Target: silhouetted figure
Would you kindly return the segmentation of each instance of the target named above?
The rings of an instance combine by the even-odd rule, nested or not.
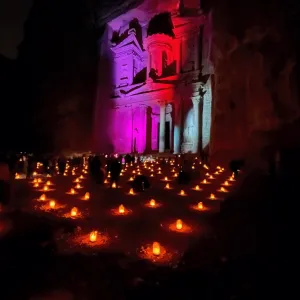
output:
[[[190,183],[191,179],[191,178],[190,174],[183,169],[181,170],[180,171],[178,175],[178,184],[182,185],[186,185]]]
[[[10,197],[10,176],[9,167],[7,162],[4,156],[1,156],[0,159],[0,204],[1,206],[5,206],[9,203]]]
[[[150,183],[147,177],[143,175],[137,175],[134,180],[131,184],[131,185],[136,192],[141,192],[145,190],[146,189],[150,188]]]
[[[244,166],[245,162],[244,160],[232,160],[229,164],[229,169],[230,169],[233,174],[234,172],[234,177],[236,178],[240,169]]]
[[[126,154],[125,157],[125,163],[128,163],[128,165],[131,161],[131,156],[128,154]]]
[[[29,158],[28,156],[28,160],[27,171],[26,178],[28,179],[32,178],[33,173],[34,171],[35,165],[35,161],[33,157],[31,155]]]
[[[119,180],[120,175],[121,171],[121,164],[119,160],[115,159],[111,161],[110,169],[111,175],[111,182],[118,182]]]
[[[59,172],[60,174],[64,174],[66,166],[66,159],[64,157],[60,157],[58,160],[58,164]]]
[[[96,156],[92,159],[91,164],[91,170],[90,168],[91,174],[95,182],[99,184],[102,184],[104,179],[104,175],[101,168],[101,161],[99,156]]]

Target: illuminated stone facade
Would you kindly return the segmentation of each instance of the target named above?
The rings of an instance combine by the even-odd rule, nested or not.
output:
[[[162,1],[148,0],[138,7],[119,17],[107,24],[106,32],[101,41],[101,56],[109,57],[113,90],[110,93],[110,104],[107,113],[109,117],[107,128],[109,141],[102,139],[102,143],[110,142],[111,146],[110,151],[118,153],[129,153],[136,152],[141,153],[170,152],[174,153],[187,152],[197,153],[202,149],[208,146],[210,139],[212,97],[211,86],[212,69],[210,61],[210,50],[211,34],[209,18],[200,11],[200,1],[189,0],[183,1],[166,0]],[[99,98],[103,97],[100,91]]]

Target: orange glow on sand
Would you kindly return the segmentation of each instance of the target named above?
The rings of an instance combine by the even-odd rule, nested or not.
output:
[[[202,212],[205,211],[209,210],[205,205],[204,207],[203,202],[198,202],[198,204],[194,205],[191,206],[192,209],[198,211]]]
[[[45,201],[46,199],[46,195],[44,194],[42,194],[39,198],[38,200],[41,201]]]
[[[74,188],[71,188],[69,192],[65,193],[69,195],[73,195],[77,194],[77,193]]]
[[[81,189],[82,187],[78,182],[75,187],[77,189]]]
[[[165,189],[171,189],[169,183],[167,183],[165,187]]]
[[[126,208],[125,206],[121,204],[120,206],[111,210],[112,214],[116,216],[122,216],[127,215],[133,212],[131,210]]]
[[[230,186],[229,182],[227,181],[226,181],[221,185],[226,186]]]
[[[83,198],[83,200],[89,200],[90,198],[90,193],[88,192],[86,192]]]
[[[148,244],[145,246],[141,247],[141,248],[138,254],[139,254],[140,258],[148,260],[156,264],[166,265],[171,263],[177,256],[176,252],[171,251],[167,251],[167,249],[163,246],[157,242],[153,242],[152,244]]]
[[[200,183],[205,184],[211,184],[205,179]]]
[[[157,208],[161,206],[161,204],[157,202],[153,199],[152,199],[144,205],[147,207],[152,208]]]
[[[84,247],[99,248],[109,243],[109,237],[106,233],[102,233],[98,231],[94,230],[89,233],[82,234],[80,231],[78,235],[78,233],[68,241],[71,245],[72,244],[70,248],[74,248],[74,244],[81,246],[79,247]]]
[[[210,200],[217,200],[217,199],[213,193],[212,192],[208,198]]]
[[[227,193],[228,193],[228,189],[227,191],[224,187],[220,187],[220,190],[219,188],[218,192]]]
[[[201,189],[199,185],[197,185],[192,189],[196,191],[201,191]]]
[[[184,190],[181,190],[179,193],[180,196],[186,196],[186,194]]]
[[[168,228],[169,228],[169,230],[180,233],[191,233],[192,231],[192,227],[183,222],[181,219],[177,219],[176,222],[171,223]]]

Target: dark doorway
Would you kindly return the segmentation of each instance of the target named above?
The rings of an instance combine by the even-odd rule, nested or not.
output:
[[[166,122],[165,123],[165,150],[170,150],[170,122],[168,121]],[[159,149],[160,132],[160,123],[158,123],[158,133],[157,137],[158,135],[157,144],[157,149]]]
[[[170,123],[168,120],[165,124],[165,148],[166,150],[170,150]]]

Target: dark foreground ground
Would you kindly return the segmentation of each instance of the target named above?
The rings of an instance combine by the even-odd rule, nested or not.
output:
[[[71,254],[63,254],[57,250],[56,244],[52,236],[59,228],[72,231],[75,224],[68,221],[53,219],[22,211],[12,213],[5,217],[13,224],[10,232],[0,240],[1,288],[0,299],[77,299],[81,300],[92,299],[259,299],[264,295],[278,294],[275,277],[281,263],[277,255],[279,251],[278,237],[284,233],[283,219],[284,220],[283,198],[292,193],[292,188],[295,177],[285,175],[276,179],[257,174],[246,178],[222,205],[220,213],[210,215],[206,221],[212,229],[211,234],[197,238],[185,252],[179,263],[174,266],[157,266],[142,260],[133,260],[123,253],[116,251],[101,252],[91,255],[77,253]]]

